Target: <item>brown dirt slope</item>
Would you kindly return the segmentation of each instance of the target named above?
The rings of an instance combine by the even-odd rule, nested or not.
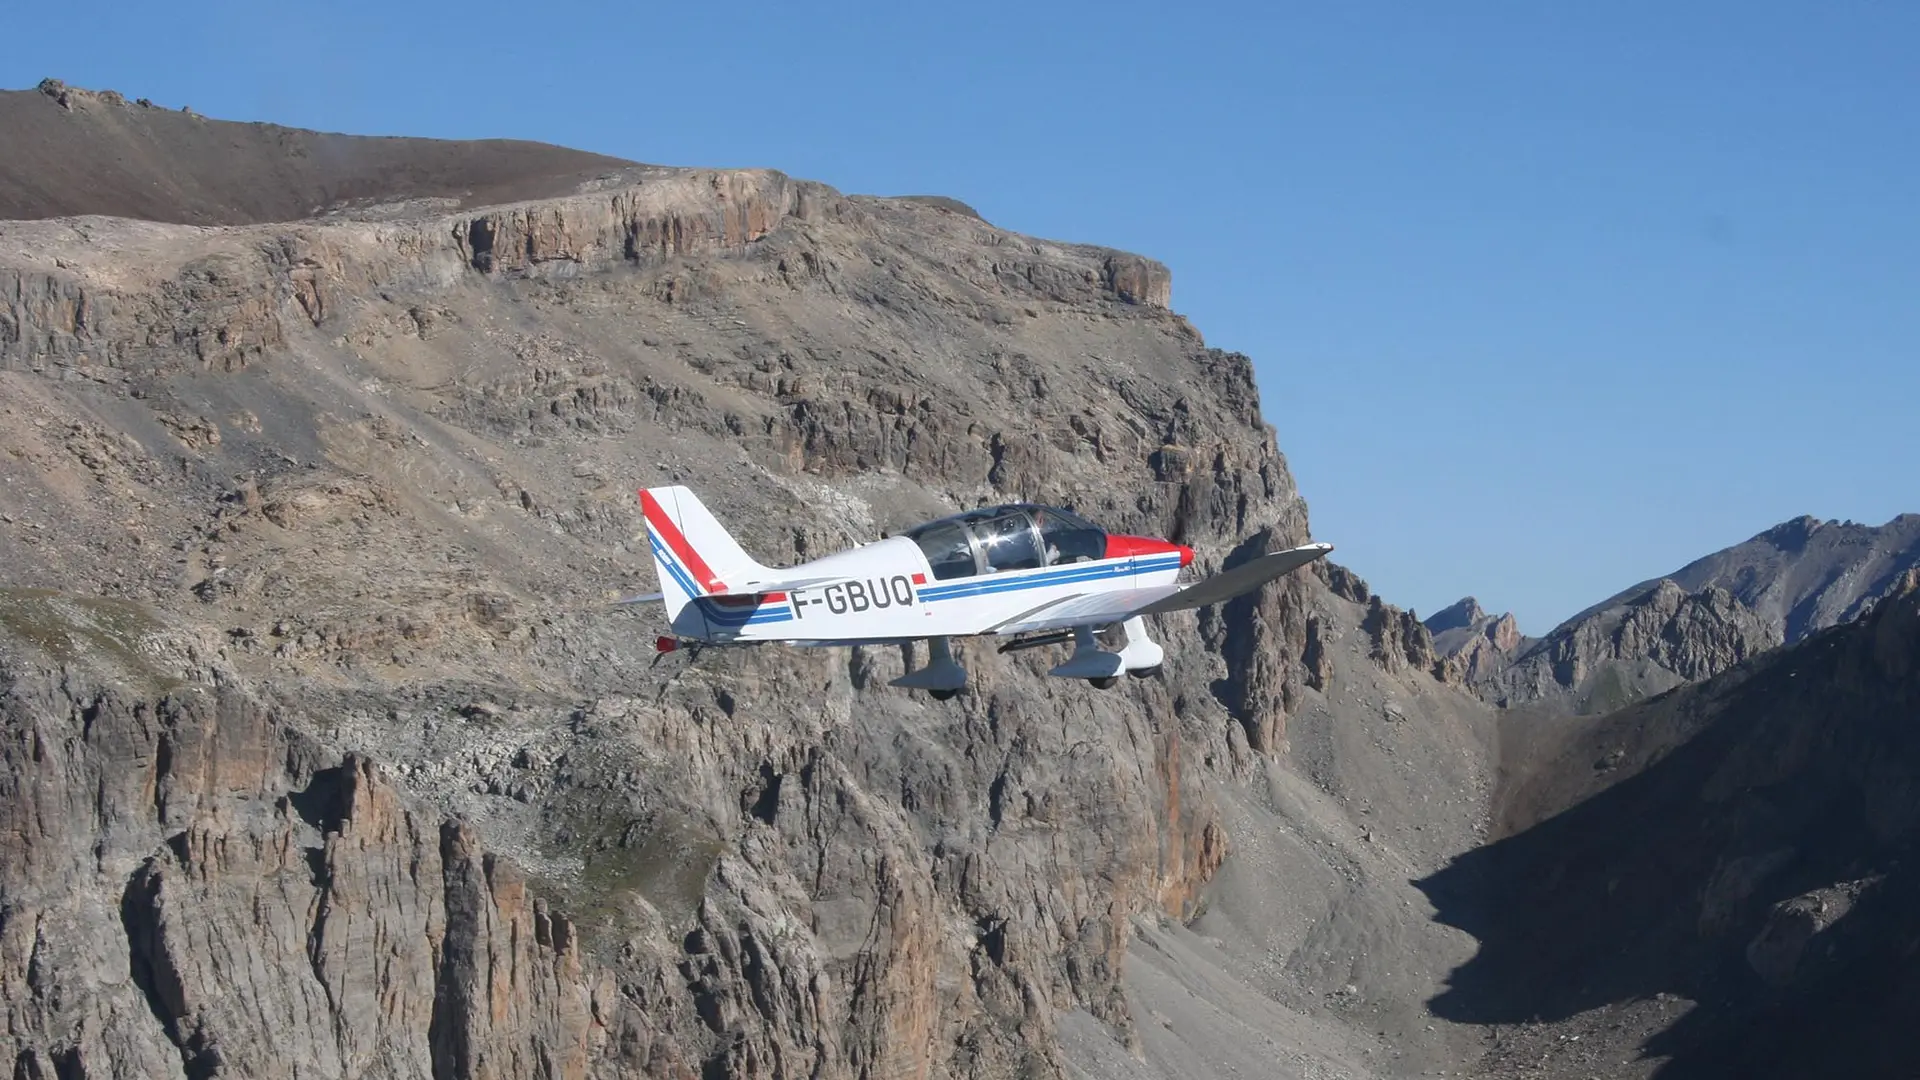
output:
[[[84,215],[104,215],[192,225],[242,225],[298,220],[364,203],[422,199],[448,200],[446,210],[574,194],[586,182],[636,167],[634,162],[538,143],[507,140],[462,141],[332,134],[259,123],[235,123],[133,102],[116,93],[88,91],[48,82],[43,90],[0,91],[0,131],[6,132],[6,152],[0,155],[0,219],[25,220]]]

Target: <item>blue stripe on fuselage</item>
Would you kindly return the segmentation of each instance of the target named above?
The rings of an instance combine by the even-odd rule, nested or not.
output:
[[[1175,552],[1162,557],[1134,558],[1130,561],[1071,566],[1023,576],[992,575],[954,580],[950,583],[919,589],[919,598],[924,602],[929,602],[1113,578],[1180,568],[1180,556]]]

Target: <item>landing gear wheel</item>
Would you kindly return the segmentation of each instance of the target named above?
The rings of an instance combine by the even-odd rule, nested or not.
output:
[[[1103,676],[1099,677],[1093,677],[1088,680],[1093,687],[1101,689],[1106,689],[1110,688],[1116,684],[1118,680],[1118,676]]]
[[[1151,667],[1136,669],[1129,669],[1128,674],[1133,677],[1139,679],[1144,679],[1158,677],[1162,671],[1161,665],[1155,665]]]
[[[950,700],[960,692],[955,689],[934,689],[928,691],[929,695],[936,701],[943,701]]]

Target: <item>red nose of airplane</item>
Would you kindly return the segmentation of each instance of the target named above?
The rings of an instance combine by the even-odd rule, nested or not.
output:
[[[1185,567],[1193,561],[1194,553],[1191,548],[1155,538],[1136,536],[1124,534],[1108,534],[1104,557],[1109,559],[1133,556],[1179,553],[1181,566]]]

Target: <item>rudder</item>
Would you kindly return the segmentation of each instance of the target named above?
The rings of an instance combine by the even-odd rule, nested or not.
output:
[[[690,489],[678,485],[643,489],[639,496],[670,621],[677,624],[680,610],[695,597],[727,591],[729,578],[766,576],[769,572],[746,553]]]

